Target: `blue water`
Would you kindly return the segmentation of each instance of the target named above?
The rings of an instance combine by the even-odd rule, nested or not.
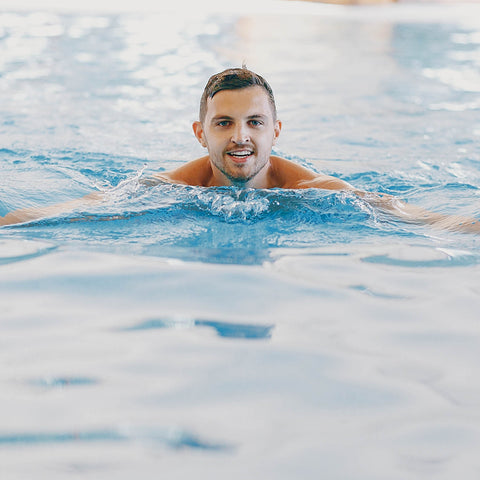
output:
[[[394,219],[384,219],[366,203],[352,194],[311,190],[302,192],[277,189],[271,190],[241,190],[234,188],[208,188],[165,185],[146,186],[136,173],[131,178],[117,178],[118,185],[106,190],[107,200],[96,206],[89,205],[75,212],[40,220],[7,230],[24,231],[26,236],[50,240],[60,245],[69,244],[89,245],[103,251],[128,252],[133,248],[136,254],[177,257],[186,260],[212,261],[219,263],[261,263],[268,258],[271,249],[287,247],[311,247],[340,242],[349,242],[375,232],[382,236]],[[97,176],[91,182],[104,181]],[[402,234],[400,226],[397,231]]]
[[[351,479],[477,479],[480,411],[479,354],[480,261],[479,236],[402,222],[349,193],[325,191],[249,190],[150,184],[151,173],[167,170],[205,154],[190,132],[203,87],[210,74],[243,61],[269,79],[275,92],[283,130],[274,152],[315,170],[337,176],[361,189],[389,194],[433,211],[480,217],[480,29],[478,5],[424,6],[401,4],[385,7],[346,8],[308,3],[267,2],[249,10],[213,6],[181,11],[161,5],[126,9],[100,2],[86,13],[77,8],[45,11],[24,10],[21,3],[0,9],[0,216],[14,209],[55,204],[96,191],[104,192],[105,201],[0,230],[0,462],[4,478],[157,478],[159,474],[174,478]]]
[[[422,242],[434,233],[444,236],[448,244],[453,242],[445,232],[435,232],[429,227],[412,226],[376,209],[355,195],[347,192],[334,192],[311,189],[302,191],[276,189],[266,190],[227,188],[207,188],[160,184],[152,185],[145,165],[139,159],[60,152],[48,158],[4,149],[4,169],[11,172],[9,179],[20,174],[22,163],[30,175],[70,189],[60,194],[41,184],[33,187],[39,191],[26,193],[16,190],[3,201],[3,214],[18,207],[18,202],[30,206],[55,203],[71,198],[75,198],[96,189],[105,193],[107,200],[55,216],[4,229],[5,233],[14,231],[23,236],[54,241],[56,245],[87,245],[99,250],[119,253],[133,251],[139,254],[221,263],[246,264],[259,264],[268,259],[275,248],[310,248],[342,243],[363,242],[369,238],[409,238],[413,241]],[[479,190],[477,186],[464,182],[423,181],[414,183],[388,173],[363,172],[349,175],[337,175],[354,185],[407,199],[440,192],[444,202],[447,197],[457,202],[474,200]],[[457,235],[455,240],[471,246],[477,241],[474,235]],[[109,164],[107,171],[91,169],[91,160]],[[440,204],[438,210],[449,211]],[[114,171],[112,165],[118,165],[118,171]],[[472,259],[477,252],[471,251]]]

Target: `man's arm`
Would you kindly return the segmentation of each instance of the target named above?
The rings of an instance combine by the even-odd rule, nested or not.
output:
[[[480,233],[480,221],[472,217],[441,214],[429,211],[421,207],[404,202],[391,195],[366,192],[355,188],[347,182],[337,178],[325,175],[317,175],[314,179],[298,182],[297,188],[319,188],[331,190],[337,190],[350,191],[371,205],[378,209],[393,215],[405,222],[416,224],[426,224],[444,230],[472,233]]]
[[[406,203],[390,195],[365,192],[353,189],[354,193],[371,205],[381,210],[394,215],[403,221],[408,223],[421,224],[427,224],[433,227],[445,230],[472,233],[480,233],[480,221],[472,217],[468,217],[457,215],[449,215],[432,212],[418,206]]]
[[[94,192],[79,199],[75,199],[51,206],[27,208],[14,211],[9,213],[3,217],[0,217],[0,226],[22,223],[29,221],[52,216],[71,211],[78,207],[84,206],[84,205],[97,202],[103,199],[103,195],[99,192]]]

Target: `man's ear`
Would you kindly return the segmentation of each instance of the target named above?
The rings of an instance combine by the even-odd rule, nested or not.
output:
[[[276,122],[275,120],[274,131],[273,145],[275,145],[278,138],[280,134],[282,126],[282,122],[278,120]]]
[[[208,146],[207,145],[204,138],[204,132],[202,123],[199,121],[195,121],[192,126],[194,134],[197,139],[202,146],[206,148]]]

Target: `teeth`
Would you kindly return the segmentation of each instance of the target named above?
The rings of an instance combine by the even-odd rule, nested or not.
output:
[[[238,157],[242,157],[251,155],[252,152],[250,151],[238,151],[234,152],[229,152],[229,155]]]

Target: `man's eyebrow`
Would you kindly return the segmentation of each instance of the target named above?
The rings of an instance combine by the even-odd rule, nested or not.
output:
[[[225,119],[232,119],[234,118],[230,116],[225,114],[220,114],[213,117],[212,116],[212,120]],[[247,117],[248,119],[261,118],[267,118],[267,115],[261,114],[252,114]]]
[[[224,120],[232,120],[232,117],[231,117],[227,115],[218,115],[214,117],[212,117],[211,121]]]

